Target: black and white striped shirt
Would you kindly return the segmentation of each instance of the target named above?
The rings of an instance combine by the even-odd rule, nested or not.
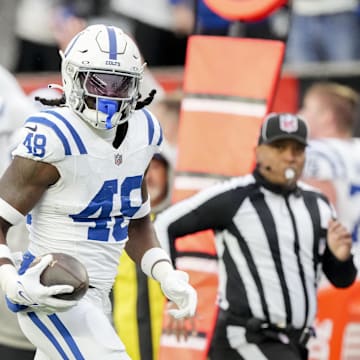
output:
[[[175,238],[207,229],[214,229],[219,263],[219,307],[239,318],[257,317],[274,324],[291,325],[298,329],[312,324],[317,310],[316,290],[321,268],[332,282],[338,286],[348,286],[354,279],[349,267],[352,269],[352,260],[348,268],[342,267],[326,246],[326,231],[329,219],[335,216],[333,208],[324,196],[308,185],[300,183],[295,190],[285,193],[283,188],[266,182],[256,170],[253,174],[233,179],[206,189],[192,197],[176,204],[158,216],[155,226],[160,242],[170,244],[171,255],[175,256]],[[335,266],[340,266],[337,270],[337,276],[334,270]]]

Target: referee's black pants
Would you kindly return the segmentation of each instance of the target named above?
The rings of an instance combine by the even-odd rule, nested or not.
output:
[[[262,333],[249,330],[244,326],[234,325],[226,319],[226,313],[220,310],[213,338],[211,343],[209,355],[210,360],[299,360],[306,360],[308,357],[308,352],[305,346],[300,345],[292,341],[285,343],[280,340],[270,338]]]

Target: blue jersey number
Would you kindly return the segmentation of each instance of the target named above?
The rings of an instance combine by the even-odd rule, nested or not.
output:
[[[23,144],[27,149],[29,154],[30,153],[34,155],[34,156],[42,158],[45,154],[46,138],[44,135],[40,134],[29,133],[26,137],[23,143]]]
[[[84,210],[77,214],[69,215],[75,222],[88,222],[95,223],[95,226],[89,227],[88,232],[88,240],[108,241],[109,239],[111,227],[112,229],[112,235],[116,241],[124,240],[127,236],[127,227],[123,227],[124,216],[131,217],[137,212],[140,206],[131,206],[130,199],[130,195],[131,191],[141,188],[142,180],[142,176],[127,177],[119,187],[117,179],[105,181],[100,189]],[[121,215],[115,216],[110,216],[113,208],[114,197],[120,195]]]

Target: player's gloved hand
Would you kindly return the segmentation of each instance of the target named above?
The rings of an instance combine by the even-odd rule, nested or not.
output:
[[[197,294],[195,290],[189,283],[189,277],[187,273],[179,270],[174,270],[167,273],[160,283],[162,290],[166,297],[177,305],[178,309],[171,309],[167,312],[176,319],[187,317],[191,317],[195,315],[196,308],[197,304]]]
[[[195,316],[195,314],[197,303],[197,294],[194,288],[189,283],[189,277],[187,273],[173,268],[170,258],[162,248],[154,247],[147,250],[144,254],[141,260],[141,267],[144,273],[156,280],[160,283],[163,292],[167,298],[177,305],[178,309],[171,309],[168,313],[176,319]]]
[[[73,291],[73,287],[69,285],[63,285],[45,286],[40,283],[40,276],[43,270],[52,262],[52,255],[47,255],[42,257],[39,263],[33,266],[28,268],[24,274],[18,275],[15,268],[11,265],[7,265],[7,264],[0,266],[0,275],[2,287],[8,299],[14,303],[31,307],[35,310],[49,312],[55,312],[64,311],[76,305],[77,301],[59,299],[52,296],[64,293],[70,293]]]

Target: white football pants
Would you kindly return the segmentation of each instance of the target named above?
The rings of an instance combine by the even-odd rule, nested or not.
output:
[[[19,312],[18,317],[21,328],[26,336],[38,349],[34,360],[130,360],[122,343],[109,320],[109,316],[111,308],[107,292],[105,295],[96,289],[89,289],[86,295],[79,302],[76,306],[67,311],[49,315],[43,312]]]

